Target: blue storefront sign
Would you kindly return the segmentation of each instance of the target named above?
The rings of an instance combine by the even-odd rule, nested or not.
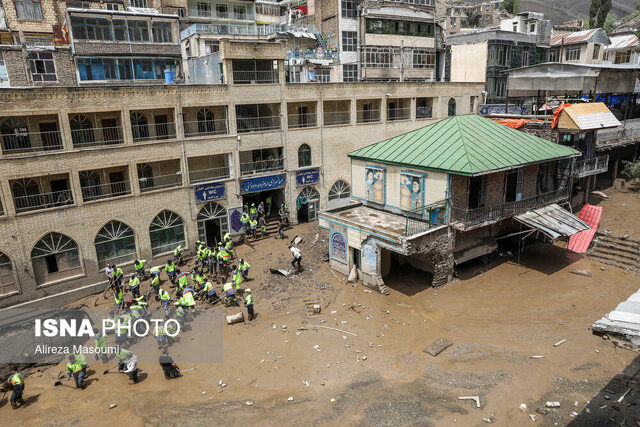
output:
[[[242,180],[240,186],[241,194],[246,194],[269,190],[277,189],[285,186],[286,179],[284,174],[280,175],[277,175],[260,177]]]
[[[297,185],[301,186],[306,185],[317,183],[319,180],[319,171],[318,167],[313,169],[309,169],[298,171],[296,173],[296,177]]]
[[[196,201],[205,202],[219,199],[224,197],[225,193],[225,183],[210,183],[196,186],[194,190]]]

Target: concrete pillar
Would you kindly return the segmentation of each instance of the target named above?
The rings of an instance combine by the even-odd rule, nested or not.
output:
[[[72,169],[69,173],[69,178],[70,188],[72,191],[74,203],[80,207],[83,203],[82,191],[79,177],[79,171]]]
[[[64,151],[68,151],[73,149],[73,141],[71,132],[70,128],[69,115],[69,110],[60,110],[58,118],[60,133]]]
[[[0,181],[0,192],[3,196],[3,205],[4,211],[6,216],[14,216],[16,212],[13,200],[13,196],[9,182],[5,180]]]
[[[122,113],[122,118],[123,136],[125,144],[130,144],[134,142],[133,137],[131,125],[131,120],[130,113],[131,115],[131,110],[127,108],[123,108]]]

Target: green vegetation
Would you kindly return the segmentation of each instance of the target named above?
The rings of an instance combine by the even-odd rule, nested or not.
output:
[[[604,27],[607,16],[611,10],[612,4],[611,0],[592,0],[591,5],[589,11],[589,27],[592,28]]]
[[[500,7],[504,10],[511,14],[515,14],[519,13],[520,9],[519,4],[519,0],[504,0],[501,5]]]
[[[630,180],[640,179],[640,161],[635,162],[635,163],[627,161],[623,161],[623,168],[622,175],[626,178]]]

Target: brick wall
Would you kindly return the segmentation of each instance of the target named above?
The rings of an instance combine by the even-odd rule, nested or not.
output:
[[[493,206],[502,204],[504,200],[504,190],[505,172],[499,172],[488,175],[486,179],[486,187],[485,206]]]
[[[181,53],[179,44],[142,43],[116,42],[109,42],[75,41],[74,45],[76,56],[89,55],[133,55],[138,54],[141,56],[147,56],[149,55],[167,57],[180,57]]]
[[[11,86],[17,87],[29,85],[23,62],[22,50],[19,48],[11,48],[9,49],[3,49],[3,52]]]
[[[27,32],[46,33],[53,34],[52,25],[58,24],[59,8],[65,9],[66,2],[58,2],[55,0],[41,0],[43,20],[18,20],[14,2],[9,0],[3,2],[8,26],[11,30],[16,32],[21,31]]]
[[[451,175],[450,193],[451,201],[451,206],[454,208],[463,209],[467,209],[468,182],[469,178],[464,176],[458,175]]]
[[[538,171],[539,165],[528,165],[524,170],[523,181],[523,190],[522,194],[523,199],[531,197],[536,196],[537,178]]]

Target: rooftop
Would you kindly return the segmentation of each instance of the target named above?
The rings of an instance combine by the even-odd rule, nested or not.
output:
[[[603,29],[599,28],[595,28],[576,32],[555,34],[551,36],[549,44],[552,46],[557,46],[587,42],[591,42],[608,45],[609,44],[609,40]]]
[[[559,159],[574,157],[581,154],[575,150],[533,135],[516,130],[477,115],[463,115],[449,118],[410,132],[376,143],[350,153],[351,158],[367,160],[388,164],[394,164],[428,170],[471,176],[487,174],[492,172]]]
[[[575,104],[562,110],[559,115],[565,115],[570,120],[565,120],[561,117],[559,127],[562,125],[566,128],[578,129],[584,131],[619,127],[621,124],[609,109],[604,103],[585,103],[581,104]]]

